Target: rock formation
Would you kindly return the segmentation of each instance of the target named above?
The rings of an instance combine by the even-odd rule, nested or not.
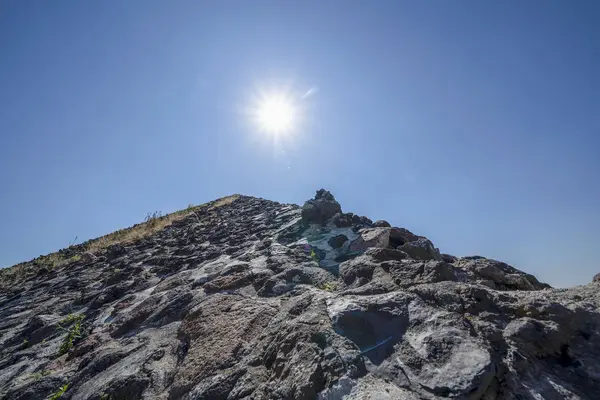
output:
[[[574,399],[600,399],[600,282],[569,289],[555,289],[504,263],[480,257],[457,257],[440,253],[430,240],[388,223],[344,213],[332,194],[322,189],[303,208],[240,195],[180,212],[0,272],[0,398],[18,400],[47,398],[104,400],[127,399],[348,399]]]

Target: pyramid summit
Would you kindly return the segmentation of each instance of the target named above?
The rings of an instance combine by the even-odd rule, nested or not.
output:
[[[600,278],[585,286],[558,290],[505,263],[478,256],[456,257],[442,252],[428,239],[405,228],[344,211],[331,192],[322,189],[302,206],[285,204],[239,194],[163,216],[151,214],[144,223],[0,271],[0,398],[12,399],[124,399],[442,399],[600,399],[600,289]]]

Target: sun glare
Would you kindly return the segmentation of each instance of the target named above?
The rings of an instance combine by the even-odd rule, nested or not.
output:
[[[266,97],[259,102],[256,113],[259,126],[263,130],[269,133],[276,134],[287,133],[291,131],[294,126],[296,115],[296,109],[292,101],[288,98],[282,95],[272,95]]]

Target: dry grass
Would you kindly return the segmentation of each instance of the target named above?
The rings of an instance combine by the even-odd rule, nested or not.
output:
[[[225,197],[217,200],[212,204],[209,206],[209,210],[210,210],[227,205],[232,203],[240,197],[239,195],[233,195],[231,196]]]
[[[198,206],[190,205],[185,209],[162,216],[158,213],[148,214],[145,222],[123,229],[66,249],[40,257],[28,262],[18,264],[12,267],[0,269],[0,288],[28,276],[31,272],[36,271],[40,268],[52,269],[68,265],[81,260],[83,253],[98,253],[112,245],[124,245],[133,243],[141,239],[148,237],[193,214],[198,218],[195,212],[205,208],[209,211],[232,203],[240,197],[239,195],[232,195]]]
[[[239,195],[232,195],[203,205],[197,206],[190,205],[186,209],[162,216],[153,215],[149,215],[144,223],[137,224],[132,227],[120,230],[90,241],[86,242],[86,249],[88,252],[95,253],[112,245],[119,244],[127,244],[132,243],[149,236],[166,228],[175,222],[191,215],[192,212],[207,206],[211,210],[232,203],[239,198]]]

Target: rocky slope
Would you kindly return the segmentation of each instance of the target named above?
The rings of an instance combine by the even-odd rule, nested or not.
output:
[[[456,258],[439,252],[428,239],[387,223],[344,213],[331,194],[322,190],[302,208],[244,196],[189,209],[153,233],[103,247],[75,247],[62,252],[69,255],[50,269],[34,262],[3,272],[0,299],[0,398],[7,399],[287,399],[596,399],[600,398],[600,315],[598,311],[600,282],[570,289],[555,289],[504,263],[480,257]]]

